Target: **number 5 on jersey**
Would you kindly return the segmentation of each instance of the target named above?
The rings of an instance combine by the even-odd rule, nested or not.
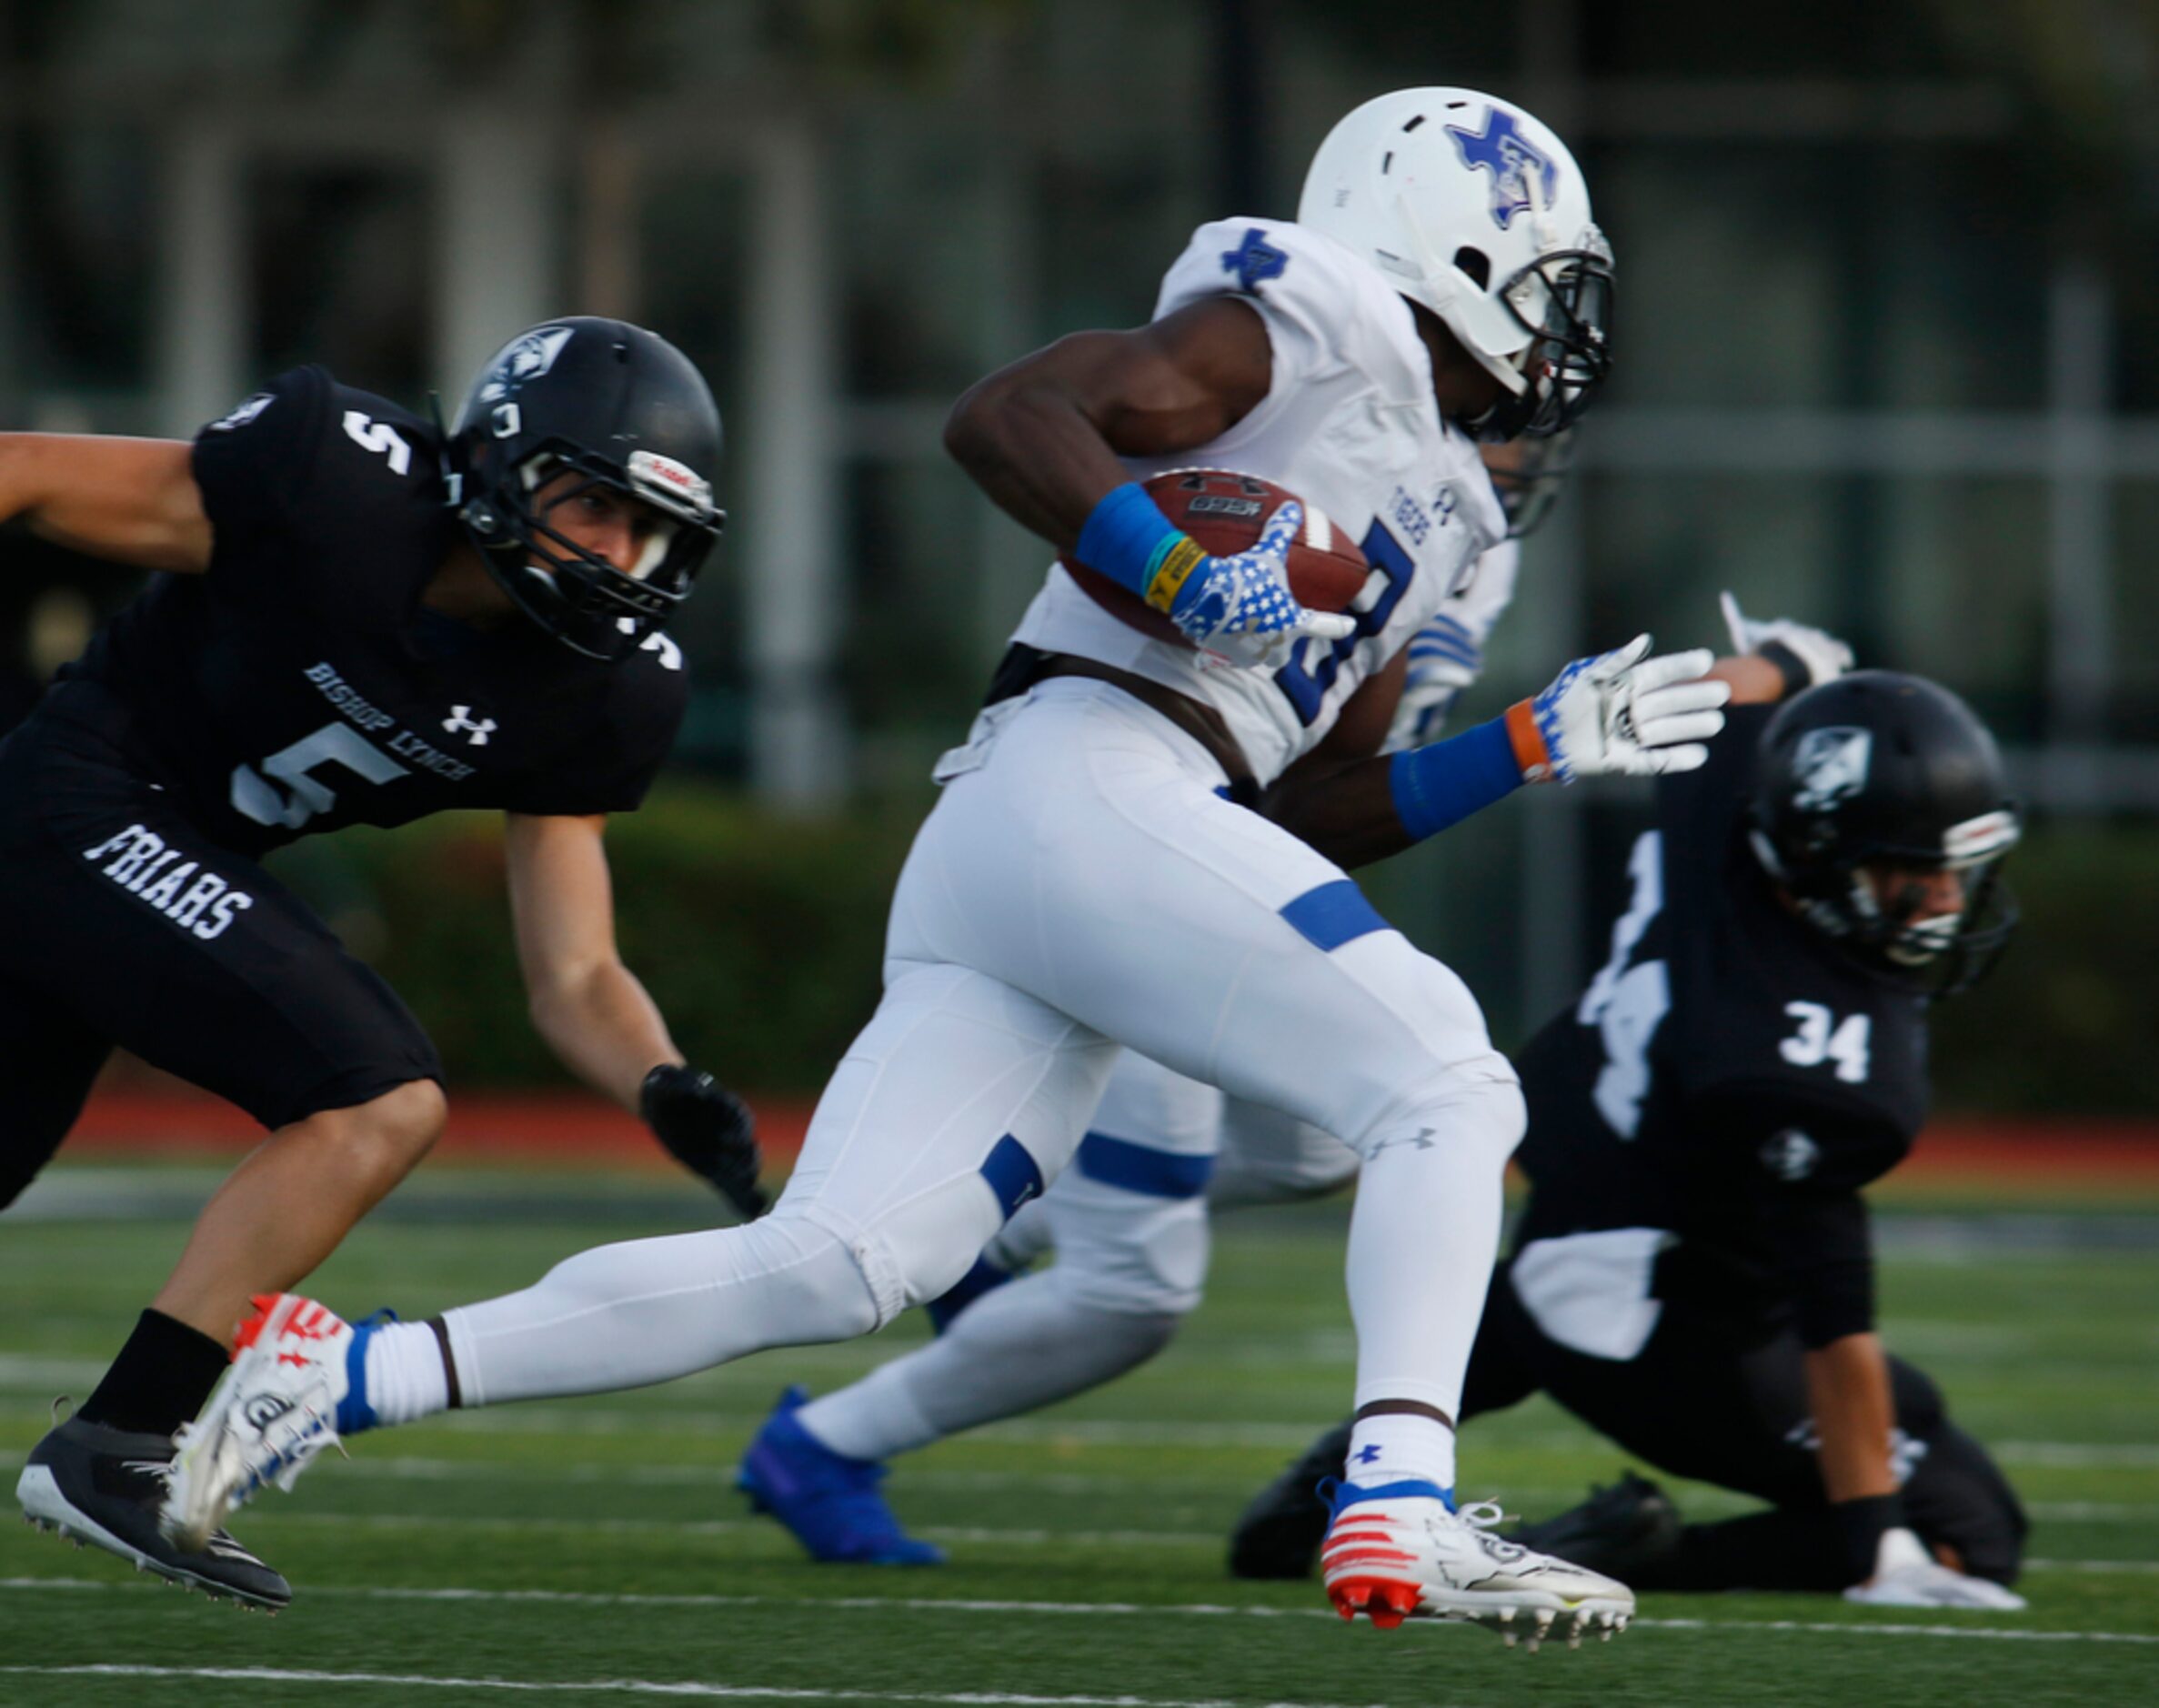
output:
[[[407,769],[377,749],[345,723],[331,723],[262,760],[262,772],[286,785],[283,790],[245,763],[236,768],[231,777],[230,801],[235,810],[259,824],[298,829],[319,813],[327,811],[336,804],[336,792],[309,773],[319,765],[336,764],[373,783],[385,783],[408,774]]]

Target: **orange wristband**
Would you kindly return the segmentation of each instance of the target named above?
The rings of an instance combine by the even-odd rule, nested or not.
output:
[[[1510,707],[1505,714],[1505,723],[1514,757],[1526,781],[1541,783],[1552,776],[1551,758],[1542,735],[1537,726],[1532,700],[1523,699]]]

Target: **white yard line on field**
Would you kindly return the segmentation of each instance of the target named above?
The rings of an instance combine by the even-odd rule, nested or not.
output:
[[[347,1586],[308,1590],[310,1596],[417,1603],[532,1604],[603,1608],[763,1609],[822,1614],[839,1611],[1003,1616],[1302,1619],[1338,1619],[1331,1609],[1316,1606],[1289,1609],[1254,1605],[1073,1603],[925,1597],[819,1597],[809,1599],[684,1592],[672,1593]],[[2040,1630],[1967,1624],[1872,1623],[1822,1621],[1676,1618],[1636,1618],[1630,1630],[1705,1632],[1767,1632],[1834,1635],[1913,1636],[2013,1642],[2159,1645],[2159,1633]],[[0,1592],[49,1591],[149,1592],[143,1581],[0,1578]],[[1453,1628],[1455,1621],[1418,1620],[1404,1629]]]
[[[731,1685],[692,1681],[613,1679],[537,1682],[486,1677],[465,1678],[258,1667],[192,1667],[105,1663],[73,1666],[0,1665],[0,1673],[62,1678],[178,1679],[314,1685],[340,1684],[520,1693],[654,1695],[672,1698],[825,1703],[904,1703],[952,1705],[956,1708],[1237,1708],[1227,1699],[1188,1700],[1135,1696],[1043,1695],[977,1691],[944,1693]],[[1276,1703],[1264,1708],[1331,1708],[1330,1704]]]

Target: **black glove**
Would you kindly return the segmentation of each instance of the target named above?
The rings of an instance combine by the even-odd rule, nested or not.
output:
[[[768,1210],[769,1201],[758,1183],[762,1162],[750,1110],[708,1074],[683,1065],[663,1064],[651,1070],[642,1083],[639,1098],[640,1115],[670,1154],[723,1194],[747,1221]]]

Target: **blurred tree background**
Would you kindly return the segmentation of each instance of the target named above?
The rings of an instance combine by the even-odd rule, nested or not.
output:
[[[307,359],[408,404],[451,393],[506,330],[559,311],[619,313],[658,327],[706,367],[729,421],[728,542],[681,627],[697,690],[676,773],[650,810],[615,827],[627,943],[698,1055],[753,1086],[813,1090],[874,997],[884,898],[938,750],[956,739],[1047,553],[989,508],[940,455],[943,411],[975,377],[1067,329],[1139,322],[1192,225],[1227,212],[1291,213],[1304,162],[1331,121],[1362,97],[1407,82],[1463,82],[1521,100],[1574,146],[1620,258],[1616,381],[1587,428],[1574,489],[1527,553],[1521,598],[1465,711],[1488,715],[1579,652],[1648,628],[1673,646],[1717,639],[1716,591],[1848,633],[1867,661],[1932,673],[1973,699],[2003,735],[2036,828],[2013,866],[2029,923],[1995,983],[1943,1016],[1943,1102],[1963,1109],[2159,1113],[2147,1049],[2159,948],[2159,306],[2144,279],[2159,235],[2159,5],[2151,0],[1524,0],[1501,10],[1437,0],[13,0],[0,10],[0,420],[14,427],[187,434],[280,367]],[[1561,1003],[1596,961],[1642,799],[1616,786],[1538,792],[1371,875],[1390,916],[1471,979],[1509,1042]],[[464,1083],[545,1075],[516,990],[488,829],[460,821],[295,854],[292,868],[415,1001]],[[0,531],[0,720],[16,716],[131,579]]]

